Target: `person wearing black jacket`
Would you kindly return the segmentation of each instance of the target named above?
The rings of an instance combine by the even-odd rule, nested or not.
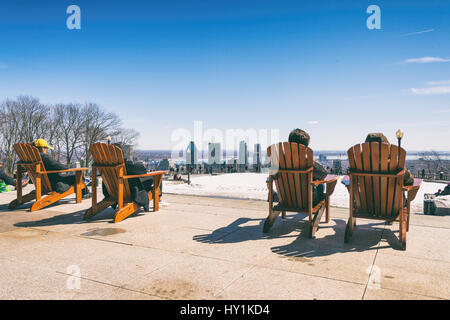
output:
[[[305,131],[297,128],[291,131],[288,139],[289,143],[295,142],[303,145],[306,147],[308,147],[310,140],[309,134]],[[318,180],[324,180],[329,173],[327,169],[321,164],[315,160],[313,162],[313,180],[317,181]],[[325,192],[324,184],[320,184],[313,187],[313,206],[314,206],[325,198]]]
[[[310,137],[308,133],[303,130],[297,128],[291,131],[288,138],[288,142],[291,143],[293,142],[304,145],[306,147],[308,147],[310,141]],[[329,173],[327,169],[323,165],[318,162],[314,160],[313,163],[313,180],[323,180]],[[323,183],[313,187],[313,206],[314,206],[325,198],[325,192],[324,194],[325,189]],[[277,192],[273,192],[273,201],[278,201],[278,196]]]
[[[149,201],[148,192],[153,189],[154,179],[153,177],[142,177],[140,178],[136,178],[128,179],[129,186],[131,194],[133,201],[140,205],[144,207],[144,211],[149,212]],[[131,160],[124,159],[125,164],[125,168],[127,175],[136,175],[148,173],[145,167],[142,163],[136,163]],[[102,191],[105,198],[110,196],[104,183],[102,183]],[[118,143],[114,143],[114,145],[122,149],[122,145]],[[162,181],[160,187],[162,194]],[[113,205],[114,208],[117,205]]]
[[[47,153],[48,149],[52,149],[44,139],[38,139],[33,143],[35,147],[37,147],[40,153],[43,164],[46,171],[61,170],[67,170],[68,168],[66,165],[62,164],[50,157]],[[49,173],[47,175],[53,190],[59,193],[63,193],[76,183],[74,173],[68,173],[64,174],[60,173]],[[83,197],[87,197],[89,195],[89,191],[86,185],[84,189],[83,187],[82,193]]]
[[[390,143],[387,138],[383,133],[375,132],[373,133],[369,133],[366,138],[365,142],[370,142],[387,143],[390,147]],[[414,178],[411,172],[407,169],[405,170],[404,181],[404,185],[406,186],[413,185],[414,183]]]
[[[6,185],[16,186],[16,180],[8,175],[0,166],[0,180],[2,180],[4,181]]]

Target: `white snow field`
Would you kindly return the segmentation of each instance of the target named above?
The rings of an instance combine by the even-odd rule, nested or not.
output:
[[[267,200],[268,196],[268,192],[266,184],[268,173],[232,173],[212,176],[208,175],[191,178],[191,184],[169,181],[164,181],[163,193],[209,196],[215,196],[236,198],[258,200]],[[411,204],[411,213],[423,213],[423,201],[425,193],[434,193],[445,187],[445,183],[439,183],[423,182],[415,199]],[[331,199],[331,206],[348,208],[349,202],[348,190],[339,180]]]

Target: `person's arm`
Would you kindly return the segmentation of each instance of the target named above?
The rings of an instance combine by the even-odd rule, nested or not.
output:
[[[316,161],[314,161],[313,164],[313,180],[324,180],[329,173],[325,167],[323,165]]]
[[[53,159],[49,156],[46,154],[41,154],[41,156],[43,163],[45,167],[45,170],[49,171],[56,170],[66,170],[69,168],[65,165],[64,165]]]
[[[145,167],[140,163],[134,163],[131,161],[126,161],[126,167],[127,175],[132,175],[143,174],[147,173],[147,171]]]
[[[411,172],[407,169],[405,172],[404,179],[404,185],[406,186],[413,185],[414,183],[414,178]]]

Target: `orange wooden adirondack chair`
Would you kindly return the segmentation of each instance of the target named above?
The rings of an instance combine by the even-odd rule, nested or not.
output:
[[[168,171],[156,171],[144,174],[136,175],[127,175],[122,150],[118,147],[111,144],[100,143],[96,143],[90,146],[90,151],[94,160],[92,168],[92,207],[85,212],[84,218],[87,219],[104,210],[110,206],[117,203],[118,208],[115,214],[114,223],[122,221],[141,207],[133,201],[127,179],[154,176],[153,189],[148,192],[149,200],[153,199],[154,211],[159,211],[159,203],[160,187],[162,176]],[[108,197],[97,203],[97,189],[96,184],[97,170],[99,170],[110,197]]]
[[[50,205],[74,193],[76,194],[76,203],[80,203],[82,200],[82,189],[85,187],[82,181],[82,171],[87,170],[87,168],[76,168],[72,169],[47,171],[44,166],[39,150],[31,144],[17,143],[13,147],[20,160],[17,164],[16,184],[17,198],[9,204],[9,210],[13,210],[17,206],[35,199],[35,203],[31,206],[31,211],[35,211]],[[75,172],[75,179],[76,183],[63,193],[58,193],[53,191],[47,174],[54,173],[62,173],[64,172]],[[25,195],[22,195],[22,173],[23,167],[27,171],[36,189]]]
[[[405,167],[406,151],[398,146],[385,143],[371,142],[366,142],[352,147],[347,151],[349,160],[350,173],[349,171],[350,214],[345,233],[345,242],[347,242],[352,235],[354,227],[356,224],[356,218],[383,220],[390,222],[398,221],[400,225],[400,233],[399,238],[404,251],[406,248],[406,233],[409,229],[410,207],[410,203],[415,197],[420,187],[421,180],[415,179],[414,186],[404,186],[403,182],[405,171]],[[407,193],[407,204],[405,207],[403,193],[405,190]]]
[[[277,217],[281,212],[284,219],[287,211],[303,213],[308,213],[309,217],[309,237],[312,238],[317,230],[322,215],[326,210],[326,222],[329,222],[330,218],[329,198],[333,192],[338,178],[337,176],[329,175],[322,181],[313,181],[313,152],[309,147],[296,143],[283,142],[273,145],[267,148],[267,154],[271,161],[271,172],[269,176],[269,214],[264,224],[263,232],[268,232]],[[326,198],[313,207],[313,185],[317,185],[326,183]],[[278,192],[279,202],[277,205],[273,205],[273,183],[274,181]]]

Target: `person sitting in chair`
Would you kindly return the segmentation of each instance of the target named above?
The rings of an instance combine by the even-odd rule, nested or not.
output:
[[[387,143],[390,147],[390,143],[386,137],[383,133],[375,132],[377,133],[370,133],[366,136],[365,142],[370,142]],[[404,178],[404,182],[403,182],[405,186],[413,185],[414,183],[414,178],[411,172],[407,169],[406,168]]]
[[[52,158],[47,154],[48,150],[53,148],[49,146],[46,140],[42,139],[37,139],[33,144],[39,151],[46,171],[61,170],[66,170],[69,168],[65,165],[60,163]],[[60,173],[50,173],[47,175],[53,190],[59,193],[63,193],[76,183],[74,173],[68,173],[64,174]],[[82,189],[82,194],[84,198],[88,197],[90,193],[85,183],[85,188]]]
[[[305,131],[297,128],[291,131],[289,135],[288,142],[295,142],[303,145],[306,147],[308,147],[310,140],[309,134]],[[317,181],[318,180],[324,180],[329,173],[327,169],[321,164],[317,161],[313,160],[313,180]],[[321,201],[325,199],[324,184],[319,184],[321,185],[313,186],[313,206],[314,206]]]
[[[140,178],[133,178],[128,180],[129,185],[131,194],[134,202],[144,207],[144,211],[149,212],[149,201],[148,192],[153,190],[154,184],[154,177],[142,177]],[[142,163],[136,162],[136,163],[131,160],[124,158],[125,168],[127,175],[136,175],[148,173],[145,167]],[[106,187],[104,183],[102,183],[102,191],[105,198],[110,197]],[[122,145],[119,143],[113,143],[113,145],[122,149]],[[160,189],[160,200],[162,195],[162,182],[161,180]],[[112,206],[115,207],[116,203]]]
[[[292,130],[289,135],[288,140],[289,144],[293,142],[304,145],[306,147],[308,147],[310,140],[309,134],[305,131],[297,128]],[[313,163],[313,180],[317,181],[318,180],[323,180],[329,173],[327,169],[323,165],[318,162],[314,160]],[[313,187],[313,206],[314,206],[321,201],[325,199],[324,187],[323,183]],[[273,192],[273,201],[278,201],[278,196],[277,192]]]
[[[10,185],[15,187],[16,185],[16,180],[8,175],[3,169],[3,168],[0,167],[0,180],[2,180],[6,185]]]

